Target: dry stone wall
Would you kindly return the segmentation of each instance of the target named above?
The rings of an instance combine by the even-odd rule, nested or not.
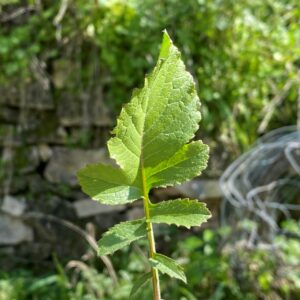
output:
[[[84,229],[89,224],[93,224],[96,229],[97,236],[107,228],[120,221],[137,218],[143,215],[143,208],[139,202],[128,206],[106,206],[90,200],[81,192],[76,179],[76,171],[86,164],[98,162],[113,163],[109,160],[105,145],[113,124],[110,113],[100,97],[95,96],[97,92],[92,92],[90,96],[85,93],[78,95],[61,92],[59,97],[55,97],[49,88],[45,88],[38,82],[32,82],[26,86],[18,87],[18,84],[0,88],[0,240],[0,262],[3,267],[11,268],[20,263],[45,264],[50,261],[53,251],[63,258],[78,257],[88,245],[75,233],[58,220],[66,220]],[[219,198],[219,193],[217,189],[211,188],[205,190],[202,185],[195,181],[192,186],[182,186],[165,191],[157,190],[153,192],[153,199],[161,200],[182,195],[203,198]],[[13,256],[15,260],[7,260],[7,256]],[[210,191],[214,191],[213,195],[209,195]],[[217,184],[214,180],[213,185]]]

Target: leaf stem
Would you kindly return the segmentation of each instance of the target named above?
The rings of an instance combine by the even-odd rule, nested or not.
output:
[[[156,252],[156,251],[154,235],[153,228],[151,220],[150,211],[149,207],[150,203],[146,182],[146,179],[144,171],[143,162],[142,164],[142,169],[143,199],[144,209],[146,220],[147,229],[147,233],[149,245],[149,257],[153,259]],[[152,278],[153,294],[153,300],[161,300],[160,285],[158,271],[156,268],[151,267]]]

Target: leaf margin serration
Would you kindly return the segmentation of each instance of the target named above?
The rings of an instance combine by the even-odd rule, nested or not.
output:
[[[102,235],[102,236],[98,242],[98,255],[105,255],[112,254],[121,249],[125,247],[130,245],[133,242],[142,238],[145,238],[147,235],[146,225],[145,218],[141,218],[143,219],[138,219],[134,220],[121,222],[117,224],[112,227]],[[112,251],[104,250],[109,248],[103,245],[109,238],[113,238],[113,237],[117,238],[121,241],[117,242],[122,245],[117,247],[109,246],[113,249],[110,250]],[[128,234],[126,237],[126,231],[127,230],[123,231],[126,226],[129,225],[133,225],[134,223],[138,223],[137,230],[142,231],[136,236],[132,235],[134,234]],[[142,234],[143,232],[144,230],[144,234]]]
[[[161,224],[175,225],[178,227],[182,226],[190,229],[191,227],[200,226],[204,223],[210,218],[211,218],[211,214],[207,207],[205,203],[195,199],[181,198],[177,199],[162,201],[156,204],[150,204],[150,215],[152,223]],[[167,212],[164,214],[160,214],[157,212],[165,210]],[[174,210],[177,212],[170,215],[170,209]],[[187,211],[189,208],[190,212]]]

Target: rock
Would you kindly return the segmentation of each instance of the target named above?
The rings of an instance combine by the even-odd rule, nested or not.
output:
[[[10,194],[25,193],[28,186],[27,177],[25,181],[24,178],[24,176],[18,176],[18,175],[10,177],[9,179],[10,174],[6,172],[7,177],[4,180],[0,178],[0,192],[2,195],[5,194]]]
[[[74,187],[78,185],[77,181],[76,174],[80,168],[84,167],[87,163],[93,163],[102,162],[107,163],[109,162],[107,153],[106,149],[92,150],[70,149],[59,147],[53,148],[53,154],[46,168],[44,173],[45,177],[49,182],[54,183],[64,183]]]
[[[180,192],[173,187],[168,187],[166,188],[157,188],[152,190],[151,193],[151,199],[153,198],[154,201],[161,201],[165,200],[178,198],[180,196]]]
[[[19,174],[27,174],[36,170],[36,169],[39,164],[39,158],[38,149],[35,147],[19,147],[14,149],[14,167]]]
[[[25,241],[29,242],[33,240],[33,232],[31,228],[22,222],[22,220],[10,216],[5,214],[0,214],[0,245],[16,245],[20,243]]]
[[[49,110],[42,110],[44,111],[34,110],[21,109],[17,111],[18,118],[16,123],[12,124],[1,124],[1,112],[0,115],[0,145],[9,146],[23,146],[27,144],[45,144],[49,143],[54,144],[63,144],[70,143],[67,132],[59,123],[58,117],[55,111]]]
[[[8,146],[3,149],[2,158],[6,172],[8,173],[12,170],[14,174],[26,174],[31,172],[35,170],[39,164],[39,158],[38,153],[36,147],[27,147],[23,146],[19,147],[12,147]]]
[[[12,147],[11,147],[8,146],[3,148],[1,160],[3,165],[7,165],[11,163],[14,159],[14,151]]]
[[[46,144],[39,144],[38,146],[38,150],[39,156],[41,160],[41,161],[45,162],[49,160],[51,157],[53,153],[52,149]]]
[[[0,124],[0,145],[2,145],[6,147],[10,147],[14,146],[21,145],[21,141],[16,133],[16,126],[8,124]]]
[[[63,127],[59,126],[56,116],[48,111],[43,113],[39,112],[32,113],[28,116],[24,116],[18,123],[14,125],[6,124],[0,124],[0,146],[5,146],[14,147],[23,146],[27,144],[45,144],[49,143],[54,144],[64,144],[69,143],[68,135],[66,131]]]
[[[30,195],[34,198],[38,196],[39,195],[46,196],[45,193],[46,190],[47,192],[47,196],[49,192],[51,192],[50,188],[51,184],[46,180],[41,177],[37,172],[34,173],[26,176],[26,177],[28,188]]]
[[[60,89],[64,88],[68,83],[72,74],[77,74],[73,72],[76,72],[75,66],[76,66],[73,61],[66,59],[57,59],[53,61],[53,62],[52,81],[55,87],[55,88]]]
[[[37,82],[32,82],[34,83],[29,84],[26,89],[26,101],[24,101],[23,105],[27,108],[39,110],[49,110],[54,109],[54,102],[51,94],[49,90],[44,88],[41,83]]]
[[[4,176],[0,176],[0,192],[5,195],[10,194],[14,194],[21,191],[25,191],[27,184],[27,177],[24,177],[24,174],[28,175],[27,174],[36,170],[36,169],[39,164],[39,159],[37,153],[37,149],[34,147],[15,147],[7,146],[3,148],[1,160],[2,161],[1,170]]]
[[[176,185],[175,188],[182,194],[187,197],[192,198],[196,198],[201,200],[206,199],[210,199],[214,198],[214,199],[223,197],[223,195],[220,188],[218,180],[194,180],[187,182],[180,185]]]
[[[132,220],[139,219],[144,217],[144,210],[142,206],[136,206],[131,208],[127,211],[126,216],[127,216],[127,220]]]
[[[12,216],[21,216],[24,212],[26,208],[25,198],[16,198],[9,195],[8,195],[4,197],[3,202],[1,208],[2,212],[4,212]]]
[[[33,110],[29,111],[23,108],[20,112],[20,116],[18,126],[21,132],[22,137],[26,138],[26,141],[34,141],[40,143],[46,139],[49,139],[49,136],[55,135],[59,124],[59,120],[55,111],[50,110],[43,111]]]
[[[59,102],[58,103],[58,113],[60,122],[62,126],[68,127],[77,126],[84,127],[84,126],[88,127],[92,125],[99,126],[112,126],[112,121],[110,117],[109,110],[105,105],[101,97],[90,95],[83,93],[81,95],[75,94],[72,95],[71,91],[66,91],[66,93],[63,93]]]
[[[13,103],[17,103],[18,102],[19,94],[19,89],[16,87],[19,86],[15,83],[17,82],[10,82],[12,83],[5,86],[6,85],[1,85],[0,88],[0,92],[1,96],[0,99],[0,103],[3,104],[13,105]]]
[[[105,214],[119,212],[125,209],[125,205],[115,205],[113,206],[109,205],[105,205],[95,201],[87,199],[83,199],[85,200],[81,200],[74,202],[74,208],[78,218],[82,218],[91,217],[100,214]]]
[[[9,107],[2,105],[0,105],[0,122],[2,123],[6,123],[10,124],[14,123],[14,124],[18,123],[19,117],[19,110],[15,108]]]
[[[9,85],[0,87],[0,92],[1,96],[0,103],[8,105],[12,107],[21,108],[40,110],[49,110],[54,109],[54,102],[49,89],[45,89],[40,82],[36,81],[31,82],[24,87],[24,92],[19,88],[17,88],[18,84],[17,83],[14,87],[13,83]]]

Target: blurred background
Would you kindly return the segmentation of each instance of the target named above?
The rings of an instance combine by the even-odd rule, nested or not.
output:
[[[95,253],[95,242],[106,229],[119,221],[134,219],[144,214],[141,202],[126,206],[105,206],[89,200],[80,190],[76,178],[76,171],[89,162],[107,161],[106,143],[123,103],[129,102],[133,88],[142,86],[144,77],[155,65],[162,37],[162,31],[165,27],[180,50],[184,61],[195,79],[202,104],[202,119],[198,137],[211,147],[209,167],[200,178],[173,188],[152,190],[152,201],[171,199],[179,196],[194,197],[207,203],[214,217],[200,229],[186,230],[162,226],[155,228],[159,249],[184,264],[188,279],[187,285],[162,277],[163,298],[168,299],[192,300],[199,299],[285,299],[300,300],[300,56],[300,4],[298,0],[184,0],[60,0],[0,0],[0,300],[59,300],[107,300],[128,299],[133,280],[145,270],[145,241],[121,251],[116,256],[99,258]],[[143,299],[149,299],[146,291]]]

